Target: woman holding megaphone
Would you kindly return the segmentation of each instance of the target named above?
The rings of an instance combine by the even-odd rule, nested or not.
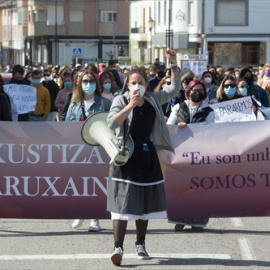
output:
[[[176,63],[176,51],[169,49],[165,49],[165,54],[171,64],[172,76],[171,84],[162,91],[154,92],[150,92],[148,86],[147,75],[144,69],[140,68],[135,68],[130,70],[127,76],[125,84],[121,94],[114,98],[107,120],[108,126],[115,131],[116,138],[129,150],[129,160],[122,166],[111,165],[110,172],[110,180],[108,185],[107,202],[107,210],[111,212],[111,217],[113,221],[114,239],[114,249],[111,259],[113,263],[118,266],[121,264],[123,253],[123,244],[128,220],[135,220],[136,226],[137,238],[135,244],[138,260],[150,259],[145,247],[145,238],[149,219],[155,219],[166,218],[166,199],[165,194],[164,179],[158,157],[156,151],[158,149],[165,149],[173,152],[173,148],[165,120],[161,105],[167,102],[176,95],[181,86],[179,75],[179,69]]]

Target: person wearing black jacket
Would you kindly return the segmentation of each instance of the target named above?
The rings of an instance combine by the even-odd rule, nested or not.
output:
[[[3,94],[0,93],[0,121],[12,121],[11,113],[9,104],[8,103],[7,97]]]
[[[51,103],[51,107],[49,115],[46,117],[45,121],[55,121],[58,110],[55,106],[54,104],[58,93],[60,89],[56,82],[54,81],[51,75],[51,70],[47,69],[46,68],[43,72],[44,80],[42,83],[44,87],[46,87],[49,91]]]
[[[9,84],[17,84],[30,85],[31,82],[28,80],[23,78],[24,74],[24,70],[22,66],[20,65],[15,65],[12,70],[12,78],[9,82]],[[23,114],[19,114],[18,117],[18,121],[29,121],[29,113],[25,113]]]

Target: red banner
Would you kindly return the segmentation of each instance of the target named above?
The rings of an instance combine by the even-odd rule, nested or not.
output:
[[[106,210],[106,200],[109,165],[109,159],[102,147],[94,147],[86,145],[81,138],[82,122],[0,122],[0,218],[110,218],[110,214]],[[265,120],[260,122],[248,122],[205,125],[193,124],[183,129],[173,126],[169,126],[175,149],[175,155],[162,150],[159,153],[166,166],[166,188],[169,217],[222,217],[245,216],[269,216],[270,198],[270,170],[269,163],[270,155],[269,138],[270,122]]]

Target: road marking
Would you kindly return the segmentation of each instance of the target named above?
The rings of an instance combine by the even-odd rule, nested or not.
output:
[[[64,260],[87,259],[109,259],[111,256],[111,254],[61,254],[57,255],[0,255],[0,261],[9,261],[14,260],[18,261],[27,260]],[[165,259],[172,258],[193,259],[191,258],[213,259],[230,260],[231,256],[227,254],[161,254],[157,253],[155,254],[151,254],[151,258],[155,259],[156,258]],[[124,258],[137,258],[137,254],[125,254],[124,252]]]
[[[238,238],[238,242],[240,246],[240,251],[241,249],[242,256],[244,260],[256,260],[254,255],[253,254],[250,243],[249,243],[248,239],[244,238],[240,238],[239,240]]]
[[[232,223],[234,227],[243,227],[243,223],[241,219],[239,218],[231,218]]]

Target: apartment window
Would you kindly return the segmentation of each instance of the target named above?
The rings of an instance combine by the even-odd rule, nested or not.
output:
[[[23,14],[24,16],[23,9],[22,8],[18,8],[18,25],[23,25],[24,21],[24,17]]]
[[[194,1],[192,0],[189,1],[188,12],[188,23],[189,25],[193,25],[194,23]]]
[[[248,24],[248,0],[216,0],[215,24],[215,26],[247,26]]]
[[[260,48],[259,44],[242,44],[242,64],[245,65],[258,65],[259,61]]]
[[[47,19],[47,12],[44,10],[36,10],[38,11],[34,11],[34,21],[37,22],[45,22]]]
[[[81,10],[70,10],[70,22],[83,22],[83,11]]]
[[[101,14],[101,22],[116,22],[117,16],[116,12],[114,11],[102,11]]]

